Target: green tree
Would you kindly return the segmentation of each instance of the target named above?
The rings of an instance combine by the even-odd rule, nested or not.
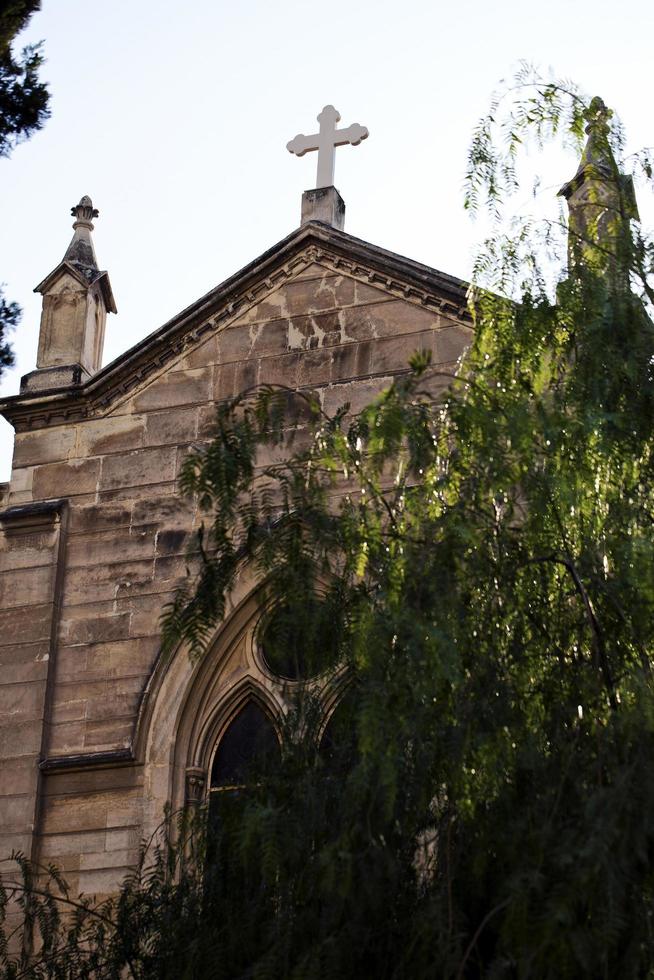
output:
[[[13,38],[25,28],[32,14],[40,9],[40,0],[5,0],[0,13],[0,157],[8,157],[19,141],[26,139],[43,126],[49,114],[48,107],[49,96],[46,85],[39,79],[39,69],[43,61],[41,45],[26,46],[18,56],[14,53],[11,46]],[[8,340],[8,336],[20,320],[21,312],[17,304],[6,300],[0,288],[0,372],[13,363],[13,355]]]
[[[525,70],[475,131],[470,157],[467,204],[502,215],[516,178],[517,150],[534,131],[538,140],[560,133],[578,143],[586,126],[609,197],[601,209],[592,195],[572,232],[570,273],[550,288],[554,254],[567,244],[557,221],[543,230],[518,225],[490,237],[477,268],[485,284],[471,294],[475,341],[444,397],[434,398],[430,359],[416,352],[411,371],[354,419],[344,409],[327,418],[315,399],[273,387],[248,393],[218,408],[214,441],[187,459],[183,489],[197,496],[208,518],[190,557],[195,573],[165,617],[164,638],[170,647],[183,637],[201,657],[243,560],[254,563],[281,618],[270,642],[283,645],[291,627],[309,652],[308,672],[341,670],[348,682],[328,740],[320,748],[312,684],[303,684],[287,720],[280,760],[257,767],[210,814],[209,835],[183,821],[173,835],[170,826],[116,898],[96,908],[82,902],[64,927],[60,907],[66,885],[53,872],[36,885],[29,864],[6,891],[24,903],[26,928],[39,933],[43,951],[30,965],[4,961],[6,977],[440,977],[633,978],[653,975],[654,701],[650,661],[654,638],[654,327],[648,315],[652,248],[633,222],[629,184],[619,172],[620,135],[600,103]],[[286,444],[300,430],[307,447],[264,469],[255,467],[261,446]]]

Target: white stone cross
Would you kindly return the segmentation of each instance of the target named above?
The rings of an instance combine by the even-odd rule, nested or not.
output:
[[[326,105],[316,119],[320,125],[319,133],[307,136],[299,134],[287,144],[287,149],[296,156],[301,156],[310,151],[318,150],[317,176],[316,188],[332,186],[334,182],[335,148],[346,144],[357,145],[369,136],[369,132],[367,128],[356,123],[344,129],[337,129],[336,125],[342,118],[333,105]]]

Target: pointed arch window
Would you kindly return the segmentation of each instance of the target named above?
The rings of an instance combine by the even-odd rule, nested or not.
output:
[[[280,761],[280,746],[273,724],[264,710],[255,700],[248,700],[226,729],[217,746],[211,770],[208,835],[205,874],[205,888],[209,891],[228,895],[234,904],[266,901],[261,875],[258,868],[244,866],[233,846],[242,823],[243,809],[247,799],[246,787],[255,785],[260,774],[275,766]]]
[[[357,758],[357,741],[355,723],[355,698],[352,690],[348,690],[336,706],[330,717],[320,741],[319,754],[326,771],[335,775],[343,775],[349,771],[355,763]]]
[[[228,726],[217,747],[211,771],[210,789],[212,793],[243,788],[251,777],[258,770],[264,769],[278,760],[280,754],[279,743],[273,725],[263,710],[254,700],[249,700]]]

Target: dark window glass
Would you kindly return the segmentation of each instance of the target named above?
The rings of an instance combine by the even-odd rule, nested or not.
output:
[[[266,886],[259,859],[241,853],[239,844],[242,840],[243,815],[250,791],[256,793],[262,784],[258,775],[273,768],[280,759],[280,748],[273,725],[261,707],[254,701],[248,701],[226,730],[218,745],[211,772],[211,790],[208,819],[207,856],[204,885],[207,903],[219,905],[228,898],[233,908],[259,909],[264,923],[271,914],[269,906],[272,892]],[[237,972],[239,976],[246,976],[244,962]]]
[[[355,700],[350,690],[336,707],[329,720],[320,743],[319,753],[324,765],[329,771],[343,773],[349,771],[356,761],[357,753],[357,744],[355,722]]]
[[[249,701],[228,727],[219,744],[213,763],[211,775],[211,788],[234,787],[244,785],[250,772],[259,768],[265,768],[267,764],[277,760],[279,756],[279,745],[273,726],[261,708],[253,701]]]

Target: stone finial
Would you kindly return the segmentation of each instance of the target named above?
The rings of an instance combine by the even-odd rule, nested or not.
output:
[[[80,200],[78,204],[72,207],[70,214],[76,218],[73,224],[74,235],[64,256],[64,261],[73,263],[83,270],[97,270],[97,261],[91,236],[94,226],[91,220],[98,217],[99,211],[94,207],[90,196],[84,195]],[[87,278],[90,278],[87,271]]]
[[[569,211],[569,233],[568,256],[570,268],[582,261],[599,266],[614,263],[620,239],[629,232],[629,219],[639,218],[632,180],[629,176],[620,173],[610,142],[610,120],[614,114],[597,95],[591,101],[584,114],[587,138],[577,171],[572,179],[557,192],[567,200]]]
[[[613,111],[608,109],[601,97],[596,96],[591,100],[590,104],[583,114],[587,124],[585,132],[589,135],[595,132],[608,136],[610,129],[609,121],[613,116]]]
[[[80,199],[79,203],[71,208],[71,215],[77,219],[72,228],[77,228],[79,224],[84,224],[89,227],[89,230],[93,230],[92,219],[98,217],[99,213],[98,209],[93,207],[92,200],[87,194]]]
[[[44,295],[37,358],[37,369],[24,377],[21,382],[21,392],[73,386],[82,383],[98,371],[101,365],[107,312],[117,312],[107,272],[99,270],[92,239],[93,221],[99,214],[90,197],[85,194],[71,210],[74,234],[61,262],[34,290]]]

